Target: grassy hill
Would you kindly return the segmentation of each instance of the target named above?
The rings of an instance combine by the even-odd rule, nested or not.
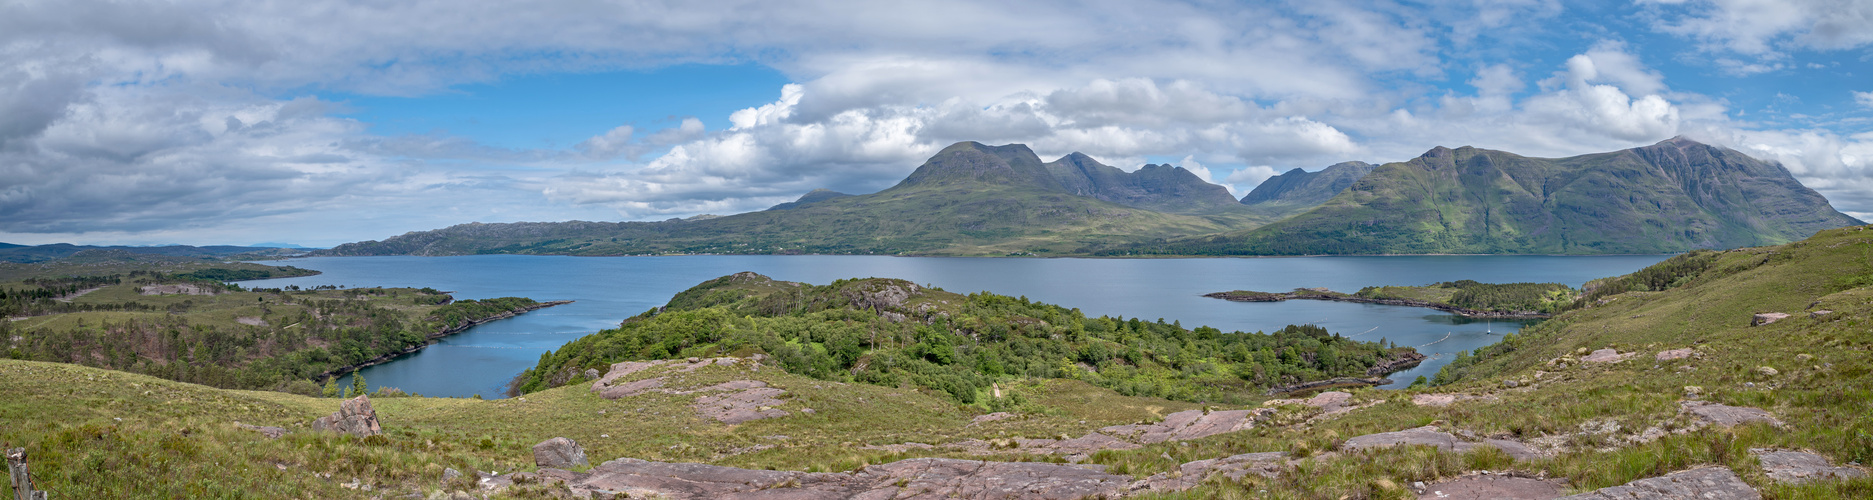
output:
[[[1264,391],[1272,387],[1339,377],[1366,377],[1375,366],[1416,353],[1409,349],[1351,340],[1317,327],[1291,325],[1269,333],[1222,332],[1216,329],[1110,317],[1088,317],[1077,310],[988,293],[961,295],[889,279],[846,280],[822,286],[776,281],[754,273],[741,273],[703,283],[674,297],[668,305],[626,320],[621,327],[578,339],[543,357],[539,365],[520,376],[519,390],[532,391],[587,381],[580,373],[622,361],[759,353],[774,356],[788,371],[833,381],[916,387],[944,393],[963,404],[1007,404],[989,396],[994,384],[1022,378],[1074,379],[1115,390],[1122,394],[1198,402],[1240,403],[1264,399]]]
[[[1529,158],[1502,151],[1436,148],[1411,161],[1381,165],[1320,207],[1282,221],[1253,229],[1165,243],[1141,245],[1127,252],[1148,254],[1227,255],[1490,253],[1587,254],[1667,253],[1786,243],[1807,237],[1816,231],[1861,223],[1832,209],[1820,195],[1798,183],[1781,165],[1756,160],[1733,150],[1676,138],[1647,147],[1557,159]]]

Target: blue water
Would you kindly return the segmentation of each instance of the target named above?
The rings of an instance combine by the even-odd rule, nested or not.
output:
[[[1488,345],[1521,326],[1520,322],[1476,321],[1423,308],[1313,301],[1239,303],[1201,297],[1204,293],[1231,290],[1284,291],[1299,287],[1325,287],[1346,293],[1373,285],[1418,285],[1464,279],[1486,282],[1558,282],[1577,287],[1588,280],[1627,273],[1662,260],[1667,256],[1419,256],[1168,259],[1057,259],[852,256],[750,256],[586,257],[494,255],[449,257],[331,257],[296,259],[285,264],[322,271],[322,275],[248,282],[248,286],[430,287],[453,292],[457,298],[527,297],[539,300],[576,300],[573,304],[544,309],[476,327],[423,350],[361,371],[371,388],[388,386],[429,396],[499,397],[509,379],[536,364],[541,354],[663,303],[676,293],[709,279],[740,271],[754,271],[777,279],[822,284],[845,278],[880,277],[901,278],[959,293],[986,291],[1079,308],[1090,316],[1107,315],[1179,322],[1188,329],[1205,324],[1227,331],[1263,331],[1309,322],[1361,340],[1388,340],[1434,357],[1418,367],[1391,375],[1397,388],[1422,375],[1432,375],[1457,352]]]

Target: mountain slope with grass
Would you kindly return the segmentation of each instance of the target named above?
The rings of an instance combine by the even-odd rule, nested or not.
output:
[[[1729,149],[1676,137],[1651,146],[1558,159],[1530,158],[1506,152],[1470,148],[1437,148],[1409,161],[1382,165],[1318,208],[1267,226],[1213,236],[1138,246],[1133,254],[1240,255],[1483,253],[1591,254],[1668,253],[1786,243],[1829,229],[1862,223],[1833,209],[1821,195],[1803,186],[1778,164],[1761,161]]]
[[[1242,198],[1239,202],[1270,214],[1291,214],[1305,211],[1321,205],[1334,197],[1371,172],[1376,166],[1364,162],[1350,161],[1333,165],[1317,172],[1310,172],[1297,168],[1267,179]]]
[[[1258,225],[1270,219],[1235,204],[1223,187],[1205,183],[1180,167],[1156,166],[1129,174],[1077,154],[1046,164],[1024,145],[991,146],[966,141],[943,149],[896,186],[877,193],[849,196],[817,191],[769,210],[725,216],[649,222],[475,223],[338,246],[317,255],[454,255],[504,253],[527,254],[612,255],[702,253],[771,254],[775,253],[960,255],[1083,254],[1108,245],[1205,234]]]

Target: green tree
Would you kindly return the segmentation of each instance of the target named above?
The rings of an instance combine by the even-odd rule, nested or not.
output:
[[[325,382],[322,388],[321,393],[323,397],[335,397],[339,396],[339,392],[335,382],[335,377],[328,377]]]
[[[354,370],[352,374],[352,383],[347,395],[349,397],[356,395],[363,395],[367,393],[367,385],[364,377]]]

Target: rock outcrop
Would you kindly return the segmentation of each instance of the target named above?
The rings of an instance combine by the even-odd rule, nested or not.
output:
[[[1464,453],[1483,447],[1494,447],[1518,460],[1528,460],[1540,458],[1542,454],[1519,442],[1502,439],[1485,439],[1479,442],[1465,441],[1452,434],[1436,430],[1432,425],[1404,430],[1359,436],[1346,440],[1341,446],[1344,450],[1363,450],[1412,445],[1430,446],[1443,450]]]
[[[786,391],[768,386],[765,382],[754,380],[737,380],[699,389],[695,392],[714,391],[722,391],[722,394],[700,397],[691,406],[699,415],[732,425],[754,420],[783,417],[790,413],[773,407],[785,404],[777,397],[784,395]]]
[[[1783,423],[1767,411],[1757,408],[1729,406],[1715,403],[1699,401],[1686,401],[1681,404],[1681,410],[1690,414],[1705,423],[1726,427],[1759,422],[1781,427]]]
[[[670,372],[690,372],[709,366],[734,366],[746,364],[753,370],[759,370],[761,357],[748,359],[728,357],[718,358],[690,358],[682,360],[633,361],[614,364],[604,376],[593,382],[591,389],[606,399],[621,399],[654,391],[669,394],[716,393],[696,398],[691,406],[700,416],[731,425],[754,420],[787,416],[789,412],[775,408],[786,403],[780,397],[786,394],[786,390],[768,386],[766,382],[755,380],[735,380],[705,387],[688,390],[665,387],[666,377],[660,376],[621,383],[617,381],[622,377],[659,367]]]
[[[1251,473],[1265,478],[1274,478],[1288,467],[1288,452],[1263,452],[1236,455],[1222,458],[1201,460],[1185,463],[1175,472],[1155,474],[1141,481],[1134,489],[1157,491],[1181,491],[1196,487],[1211,477],[1219,475],[1236,482]]]
[[[583,448],[573,440],[563,437],[554,437],[532,446],[533,457],[537,466],[542,467],[561,469],[567,469],[588,466],[589,462]]]
[[[1598,363],[1617,363],[1632,357],[1636,353],[1621,353],[1614,349],[1610,348],[1606,348],[1593,351],[1579,360],[1583,362]]]
[[[1155,423],[1111,426],[1100,429],[1101,433],[1145,444],[1186,440],[1252,428],[1251,410],[1212,411],[1207,413],[1201,410],[1188,410],[1174,413]]]
[[[1540,479],[1488,473],[1471,473],[1457,478],[1416,488],[1421,498],[1442,498],[1470,500],[1509,499],[1536,500],[1546,500],[1560,497],[1564,486],[1561,481],[1553,479]]]
[[[1707,467],[1671,473],[1660,477],[1637,480],[1623,485],[1605,488],[1587,493],[1564,497],[1563,500],[1664,500],[1687,499],[1716,500],[1758,500],[1762,496],[1727,467]]]
[[[379,422],[367,396],[362,395],[343,401],[338,412],[317,419],[311,424],[314,431],[328,431],[351,434],[360,437],[378,435],[382,433]]]
[[[755,470],[691,463],[664,463],[622,458],[602,463],[587,474],[572,475],[567,485],[576,496],[625,495],[631,498],[650,497],[676,499],[798,499],[897,498],[1006,498],[1071,499],[1122,496],[1132,488],[1132,478],[1072,465],[1020,462],[989,462],[953,459],[919,458],[866,467],[850,473],[819,473]]]
[[[1748,451],[1757,457],[1765,473],[1773,480],[1784,483],[1797,483],[1820,480],[1841,480],[1866,477],[1866,473],[1858,468],[1834,466],[1826,457],[1811,453],[1757,448]]]
[[[1655,355],[1655,361],[1668,361],[1689,358],[1695,355],[1695,350],[1688,348],[1677,349],[1662,351]]]
[[[1789,314],[1776,312],[1770,312],[1768,313],[1757,313],[1753,315],[1751,326],[1760,326],[1774,323],[1791,316]]]

